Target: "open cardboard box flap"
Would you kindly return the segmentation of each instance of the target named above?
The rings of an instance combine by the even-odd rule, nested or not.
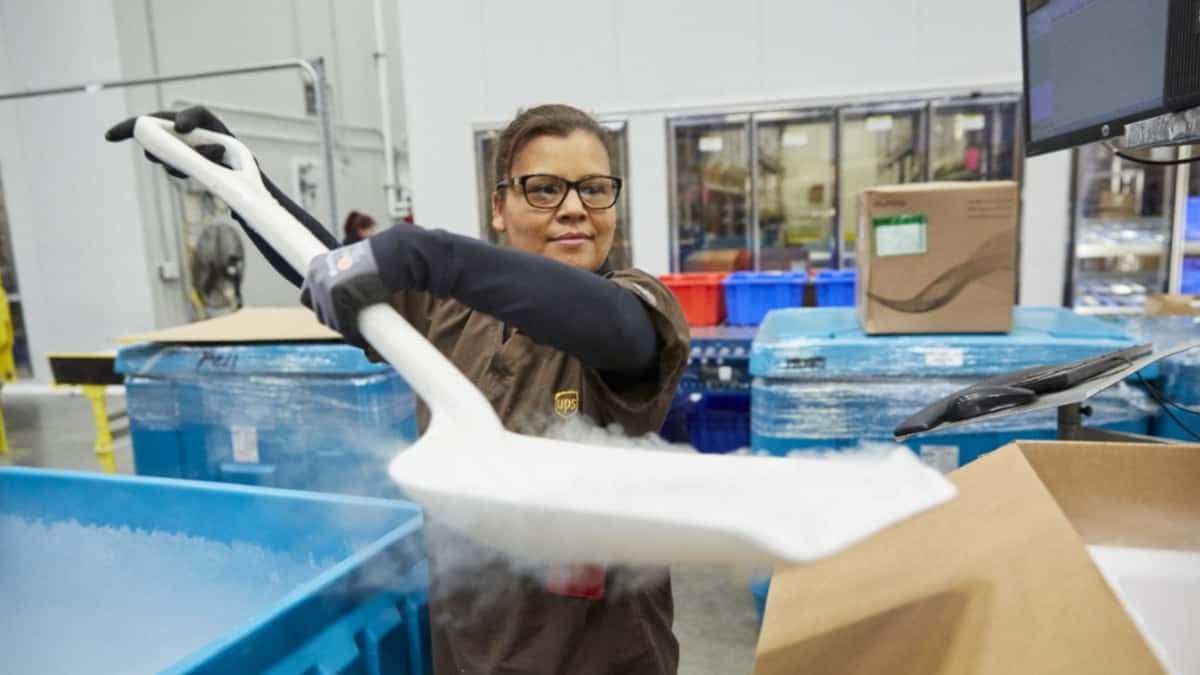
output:
[[[124,336],[119,341],[123,344],[142,342],[173,343],[225,343],[319,341],[342,340],[341,336],[318,322],[315,316],[309,309],[302,307],[251,307],[221,317],[182,325],[147,334]]]
[[[949,475],[960,491],[958,497],[947,504],[902,523],[829,560],[775,571],[754,664],[756,674],[1006,675],[1013,673],[1164,673],[1162,665],[1089,554],[1086,544],[1200,552],[1200,446],[1042,442],[1015,442]]]

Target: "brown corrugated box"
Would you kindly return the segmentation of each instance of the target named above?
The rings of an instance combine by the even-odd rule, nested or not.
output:
[[[1151,294],[1146,297],[1144,308],[1144,313],[1148,316],[1200,316],[1200,296],[1172,294]]]
[[[858,310],[863,329],[868,334],[1007,332],[1012,328],[1012,308],[1015,303],[1019,189],[1014,181],[990,182],[943,182],[867,188],[860,194],[857,254],[858,275]]]
[[[1043,442],[1020,442],[1002,448],[950,474],[960,494],[948,504],[904,522],[831,559],[778,571],[772,582],[756,656],[755,674],[887,675],[1160,674],[1165,670],[1087,551],[1085,544],[1200,552],[1200,446]]]
[[[1134,193],[1130,192],[1113,193],[1109,191],[1101,191],[1099,195],[1097,216],[1103,218],[1132,218],[1137,216],[1137,206]]]

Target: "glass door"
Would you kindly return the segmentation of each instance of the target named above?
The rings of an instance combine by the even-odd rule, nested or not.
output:
[[[1078,148],[1074,155],[1074,200],[1073,261],[1070,271],[1069,302],[1081,313],[1104,314],[1140,313],[1147,293],[1165,292],[1167,286],[1174,191],[1174,168],[1140,164],[1120,159],[1100,142]],[[1165,160],[1174,158],[1175,150],[1160,147],[1151,153],[1151,159]]]
[[[1019,99],[1013,96],[936,101],[930,103],[930,180],[977,181],[1018,179],[1020,166],[1019,141]]]
[[[746,114],[673,119],[668,123],[670,162],[672,173],[672,234],[675,256],[671,268],[676,271],[731,271],[753,269],[751,226],[752,204],[750,158],[749,119]]]
[[[758,236],[757,269],[798,271],[810,268],[827,268],[835,266],[834,209],[836,172],[835,157],[835,116],[832,110],[768,113],[753,115],[757,154],[754,207]]]
[[[928,165],[926,159],[926,126],[927,106],[923,101],[847,108],[839,109],[838,138],[839,157],[837,226],[840,231],[840,267],[854,267],[857,226],[858,198],[863,189],[874,186],[920,182],[926,179]]]

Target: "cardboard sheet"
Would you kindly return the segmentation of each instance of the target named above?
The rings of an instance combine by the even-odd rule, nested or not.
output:
[[[941,508],[919,515],[829,560],[776,571],[757,652],[755,673],[766,675],[803,673],[917,675],[996,675],[1014,673],[1083,673],[1162,674],[1165,670],[1089,554],[1084,543],[1200,552],[1200,446],[1024,442],[1005,447],[949,475],[960,495]]]
[[[340,340],[341,336],[318,322],[310,310],[303,307],[250,307],[222,317],[178,326],[151,333],[125,336],[118,340],[123,344],[142,342],[175,343],[242,343],[265,342],[318,341]]]

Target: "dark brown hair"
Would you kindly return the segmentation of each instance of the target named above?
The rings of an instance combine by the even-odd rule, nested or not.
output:
[[[356,211],[351,211],[348,215],[343,225],[344,239],[343,243],[348,244],[353,243],[362,239],[364,230],[371,228],[375,226],[375,221],[370,215]]]
[[[565,137],[576,131],[585,131],[595,136],[602,143],[611,163],[613,155],[605,129],[589,114],[571,106],[560,104],[547,104],[538,106],[521,111],[504,130],[498,138],[493,170],[493,189],[498,182],[509,179],[508,174],[515,156],[527,143],[537,137],[546,135]]]

